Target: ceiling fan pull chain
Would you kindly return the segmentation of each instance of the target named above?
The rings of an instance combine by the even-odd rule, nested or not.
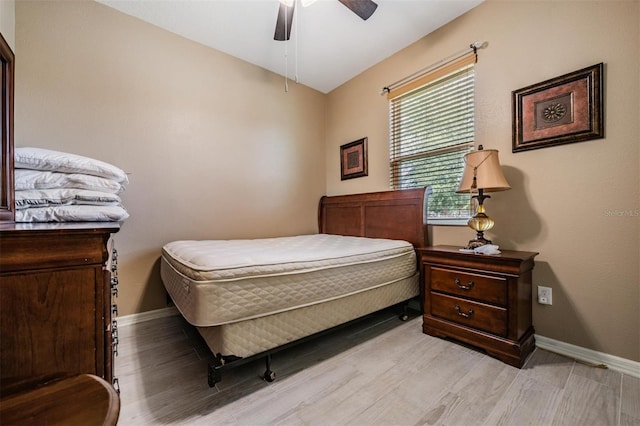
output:
[[[299,21],[300,19],[300,12],[293,17],[296,21],[295,30],[295,43],[294,47],[295,51],[295,74],[294,78],[296,83],[300,82],[299,81],[298,72],[298,28],[300,25]]]
[[[287,47],[288,41],[285,41],[285,52],[284,56],[285,62],[285,92],[288,92],[288,56]]]
[[[285,93],[288,93],[289,90],[288,85],[288,45],[289,41],[288,37],[285,41],[284,46],[285,71]],[[284,19],[285,34],[288,34],[287,30],[288,30],[287,26],[288,20],[288,8],[285,8],[285,21]]]

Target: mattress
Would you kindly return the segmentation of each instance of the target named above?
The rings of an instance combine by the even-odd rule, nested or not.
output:
[[[161,262],[161,274],[164,285],[181,313],[194,326],[207,327],[252,320],[328,302],[398,283],[409,282],[410,290],[403,301],[417,293],[416,262],[415,250],[411,244],[404,241],[320,234],[254,240],[226,240],[174,241],[163,246]]]

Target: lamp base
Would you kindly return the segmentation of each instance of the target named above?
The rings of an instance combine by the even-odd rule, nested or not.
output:
[[[487,231],[493,228],[495,221],[486,215],[483,203],[484,199],[490,197],[484,194],[483,190],[479,188],[479,194],[473,197],[478,199],[478,204],[476,214],[469,219],[468,226],[476,231],[476,238],[469,241],[469,244],[464,248],[467,250],[471,250],[491,243],[491,241],[484,238],[484,231]]]
[[[470,250],[492,243],[491,240],[489,240],[485,239],[481,232],[478,232],[478,234],[476,238],[472,240],[470,240],[468,244],[465,248],[465,249]]]

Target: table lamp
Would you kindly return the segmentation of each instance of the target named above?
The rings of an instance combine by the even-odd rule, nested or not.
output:
[[[491,241],[484,238],[484,231],[490,230],[494,225],[494,220],[486,215],[484,205],[484,200],[491,197],[484,193],[507,190],[511,188],[504,176],[499,162],[498,151],[490,149],[484,150],[481,144],[476,151],[469,152],[464,156],[465,166],[462,178],[457,193],[464,193],[477,194],[471,196],[478,202],[476,214],[468,220],[468,226],[476,231],[476,238],[470,241],[466,249],[473,249],[487,244],[491,244]]]

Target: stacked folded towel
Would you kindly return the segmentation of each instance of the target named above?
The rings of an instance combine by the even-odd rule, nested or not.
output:
[[[127,219],[129,215],[122,205],[119,195],[124,189],[124,185],[128,183],[128,178],[124,171],[111,164],[90,158],[72,154],[39,148],[14,148],[15,184],[15,222],[54,222],[121,221]]]

